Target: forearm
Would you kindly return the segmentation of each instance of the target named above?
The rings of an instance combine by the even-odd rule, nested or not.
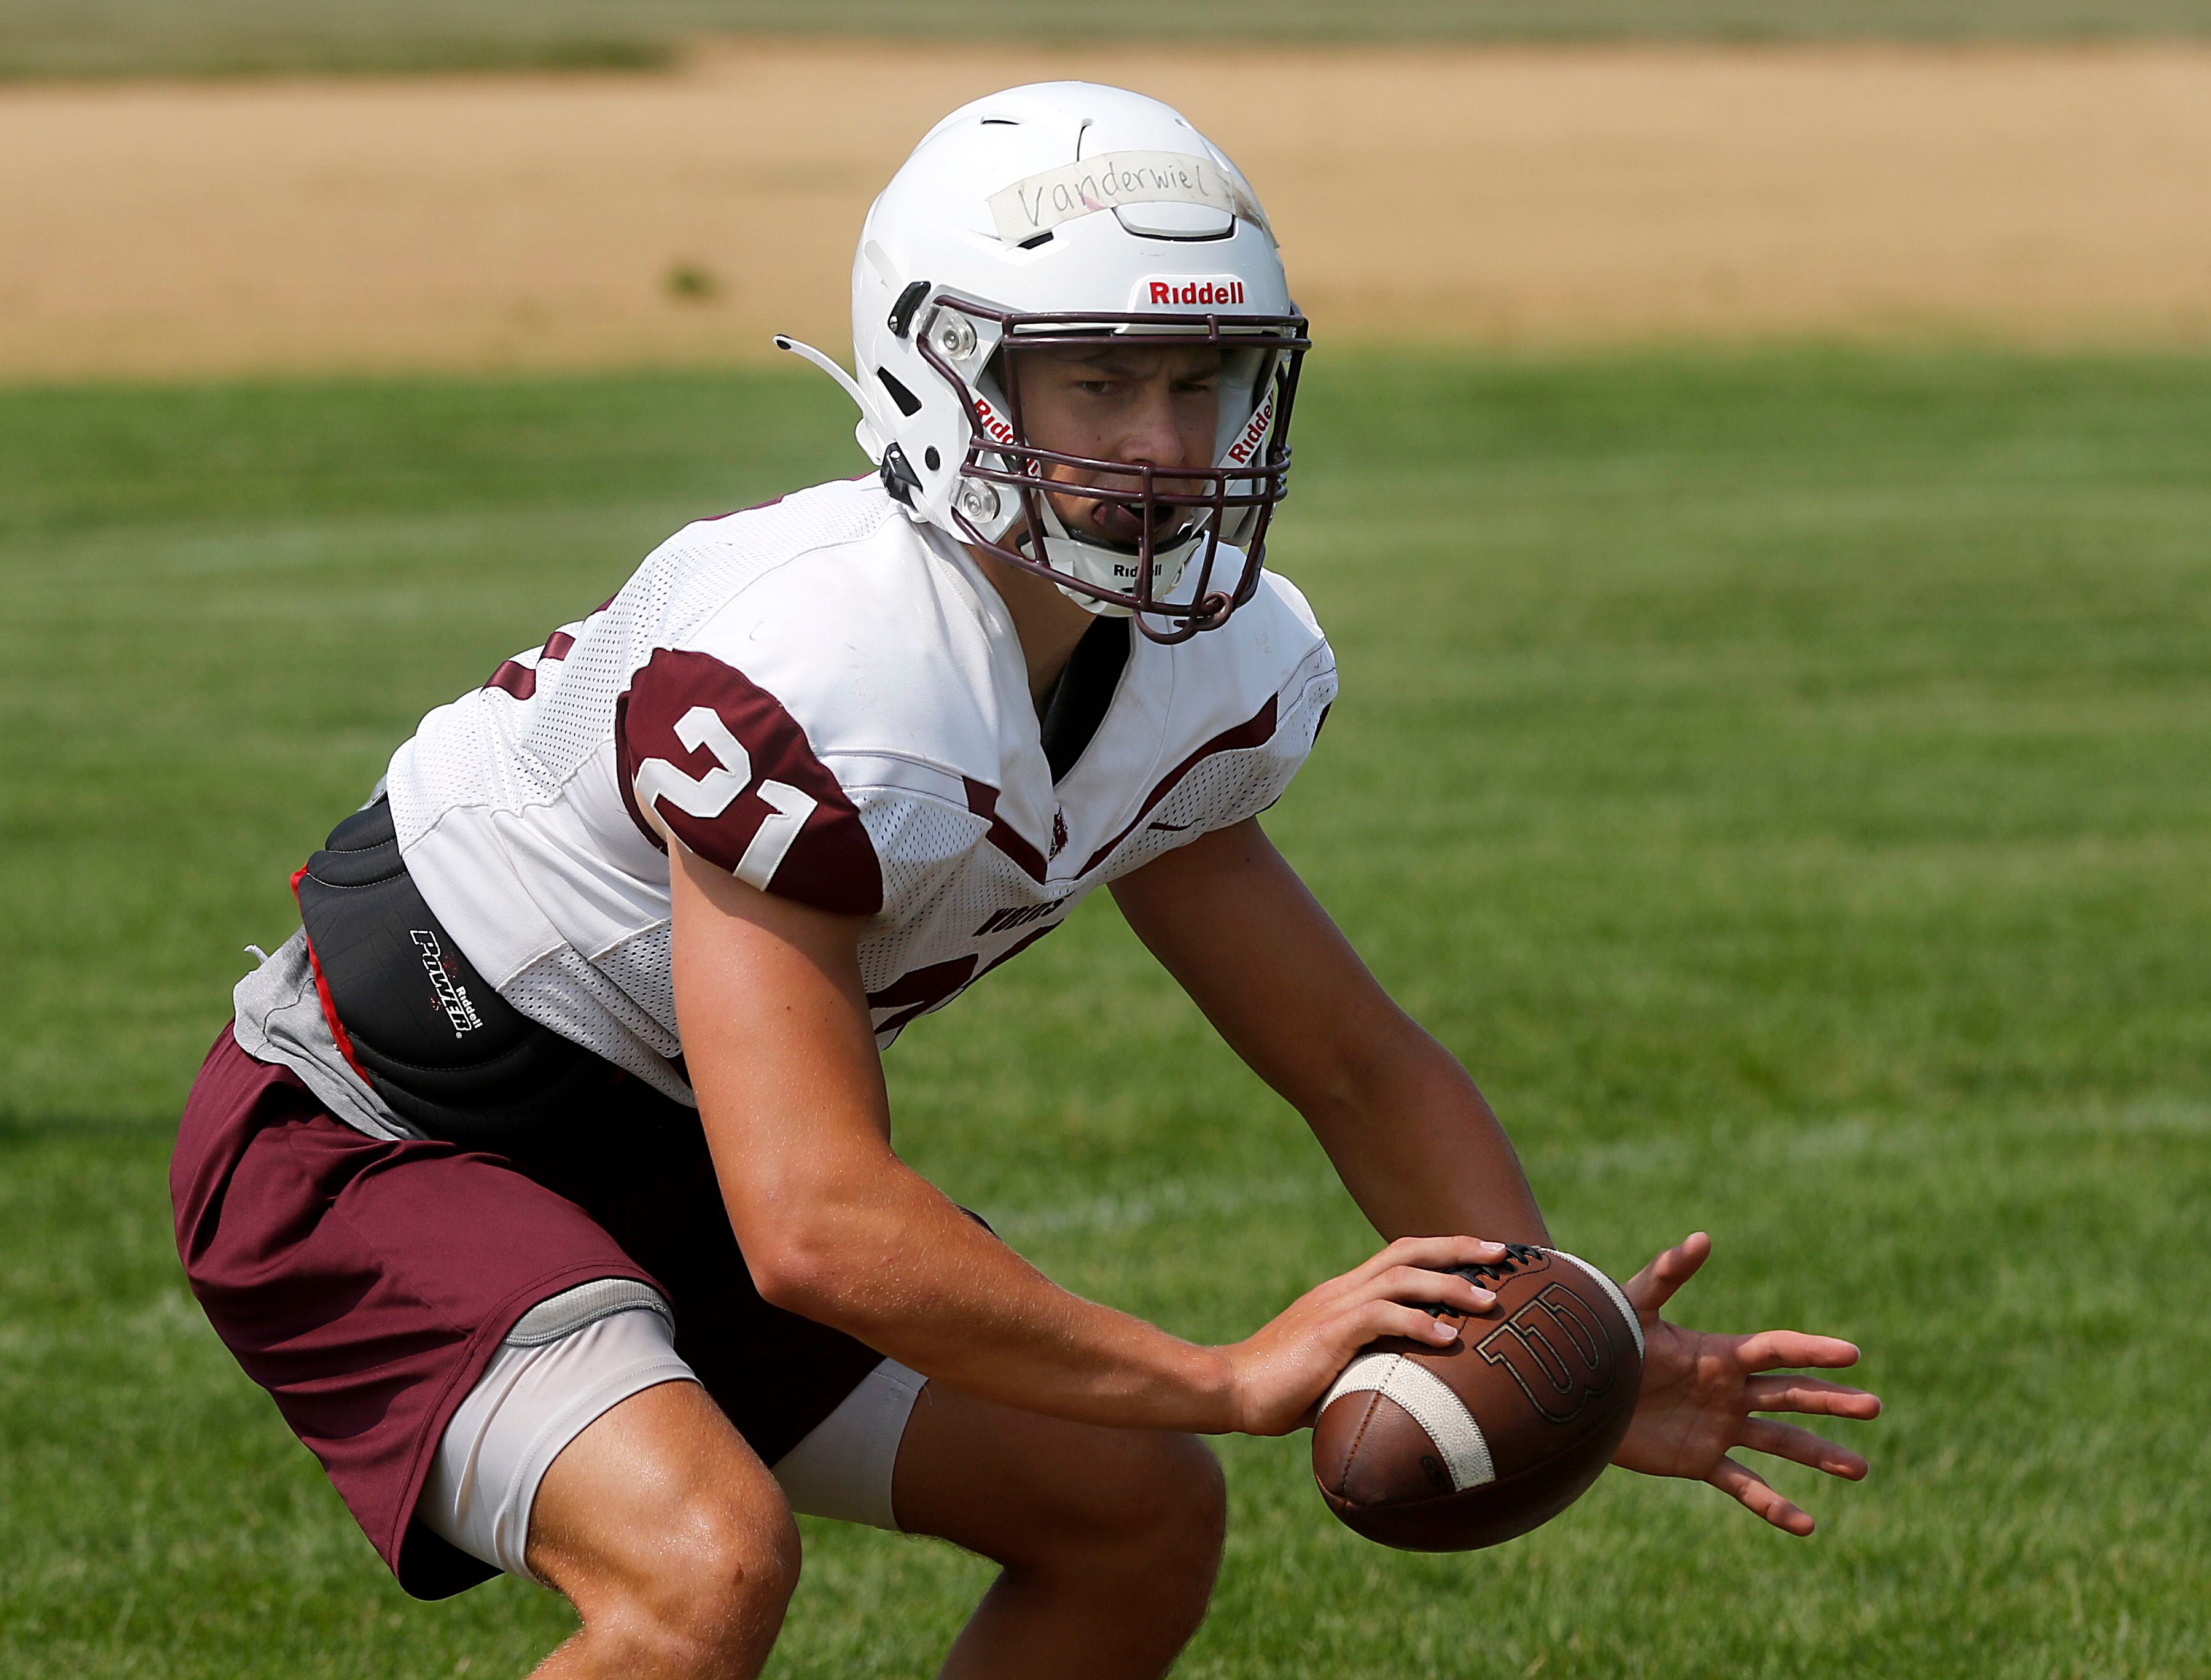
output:
[[[1352,1194],[1382,1236],[1465,1233],[1499,1241],[1548,1243],[1547,1227],[1513,1146],[1469,1075],[1453,1055],[1408,1018],[1401,1016],[1344,1061],[1336,1077],[1293,1097]]]
[[[1465,1234],[1500,1241],[1543,1241],[1545,1225],[1513,1149],[1475,1085],[1455,1057],[1393,1002],[1254,821],[1203,837],[1115,885],[1116,896],[1137,933],[1187,990],[1245,1061],[1307,1120],[1357,1202],[1384,1237]]]
[[[1212,1431],[1236,1427],[1227,1363],[1221,1355],[1059,1290],[899,1160],[890,1145],[887,1102],[855,956],[859,925],[761,894],[679,849],[674,859],[674,982],[688,1066],[730,1223],[757,1285],[768,1301],[842,1330],[918,1370],[985,1397],[1083,1422]]]
[[[1238,1425],[1224,1356],[1059,1288],[895,1157],[887,1156],[833,1187],[774,1200],[803,1212],[754,1264],[755,1281],[772,1302],[843,1331],[918,1371],[982,1397],[1072,1420],[1113,1426],[1223,1432]],[[742,1210],[748,1224],[760,1227],[757,1205]]]

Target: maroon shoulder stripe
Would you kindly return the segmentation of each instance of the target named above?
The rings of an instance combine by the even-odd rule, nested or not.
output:
[[[1262,745],[1271,738],[1277,728],[1277,698],[1270,695],[1258,712],[1243,723],[1229,728],[1204,743],[1154,786],[1129,824],[1083,863],[1081,873],[1086,874],[1103,862],[1197,764],[1208,757]]]
[[[518,700],[527,701],[534,696],[537,680],[535,669],[515,660],[510,659],[502,662],[483,686],[488,690],[495,689],[506,692]]]
[[[1041,883],[1046,877],[1046,860],[1035,848],[996,813],[1001,790],[983,783],[962,777],[970,811],[986,820],[990,825],[985,839],[1033,879]]]
[[[502,662],[483,687],[503,691],[520,701],[532,698],[537,685],[537,669],[512,658]],[[564,659],[575,645],[575,637],[558,629],[551,633],[541,650],[538,663]]]

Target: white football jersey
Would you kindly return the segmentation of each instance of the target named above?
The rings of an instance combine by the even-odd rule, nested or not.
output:
[[[1195,837],[1271,806],[1305,758],[1337,686],[1332,655],[1299,592],[1271,573],[1225,626],[1170,647],[1132,633],[1127,661],[1094,735],[1055,783],[1011,617],[972,558],[866,480],[833,482],[681,530],[656,550],[610,601],[502,666],[485,687],[430,713],[391,759],[385,784],[404,860],[418,890],[478,970],[518,1010],[688,1103],[670,970],[670,840],[762,890],[865,920],[858,958],[880,1045],[1057,925],[1089,891]],[[245,1030],[250,978],[240,988],[240,1043],[256,1051]]]

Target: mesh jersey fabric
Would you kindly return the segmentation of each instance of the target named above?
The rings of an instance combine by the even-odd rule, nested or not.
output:
[[[486,686],[431,712],[393,757],[385,783],[408,869],[427,903],[477,969],[518,1010],[688,1103],[669,969],[669,844],[680,843],[760,888],[865,918],[858,957],[880,1045],[1057,924],[1089,891],[1203,833],[1245,819],[1276,801],[1305,759],[1337,686],[1333,656],[1300,593],[1272,573],[1225,626],[1172,647],[1137,637],[1090,743],[1056,783],[1046,761],[1019,642],[1002,601],[966,550],[911,520],[874,480],[833,482],[682,529],[660,546],[607,603],[501,665]],[[294,1065],[319,1093],[334,1079],[357,1086],[334,1111],[364,1130],[406,1130],[318,1038],[292,956],[238,988],[239,1042],[257,1055]]]

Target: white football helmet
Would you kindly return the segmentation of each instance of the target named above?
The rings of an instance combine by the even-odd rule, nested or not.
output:
[[[875,201],[864,223],[853,270],[854,376],[809,346],[776,339],[835,377],[863,411],[855,436],[911,517],[1051,580],[1094,613],[1131,615],[1153,639],[1174,643],[1221,623],[1256,589],[1270,513],[1287,491],[1289,424],[1307,326],[1291,302],[1274,239],[1251,187],[1226,156],[1166,104],[1114,88],[1066,82],[1022,87],[974,101],[936,124]],[[1175,347],[1196,343],[1221,347],[1220,420],[1212,463],[1169,471],[1045,450],[1028,442],[1009,360],[1027,348]],[[1068,529],[1042,491],[1048,467],[1077,469],[1084,497],[1128,508],[1142,536],[1128,547]]]

